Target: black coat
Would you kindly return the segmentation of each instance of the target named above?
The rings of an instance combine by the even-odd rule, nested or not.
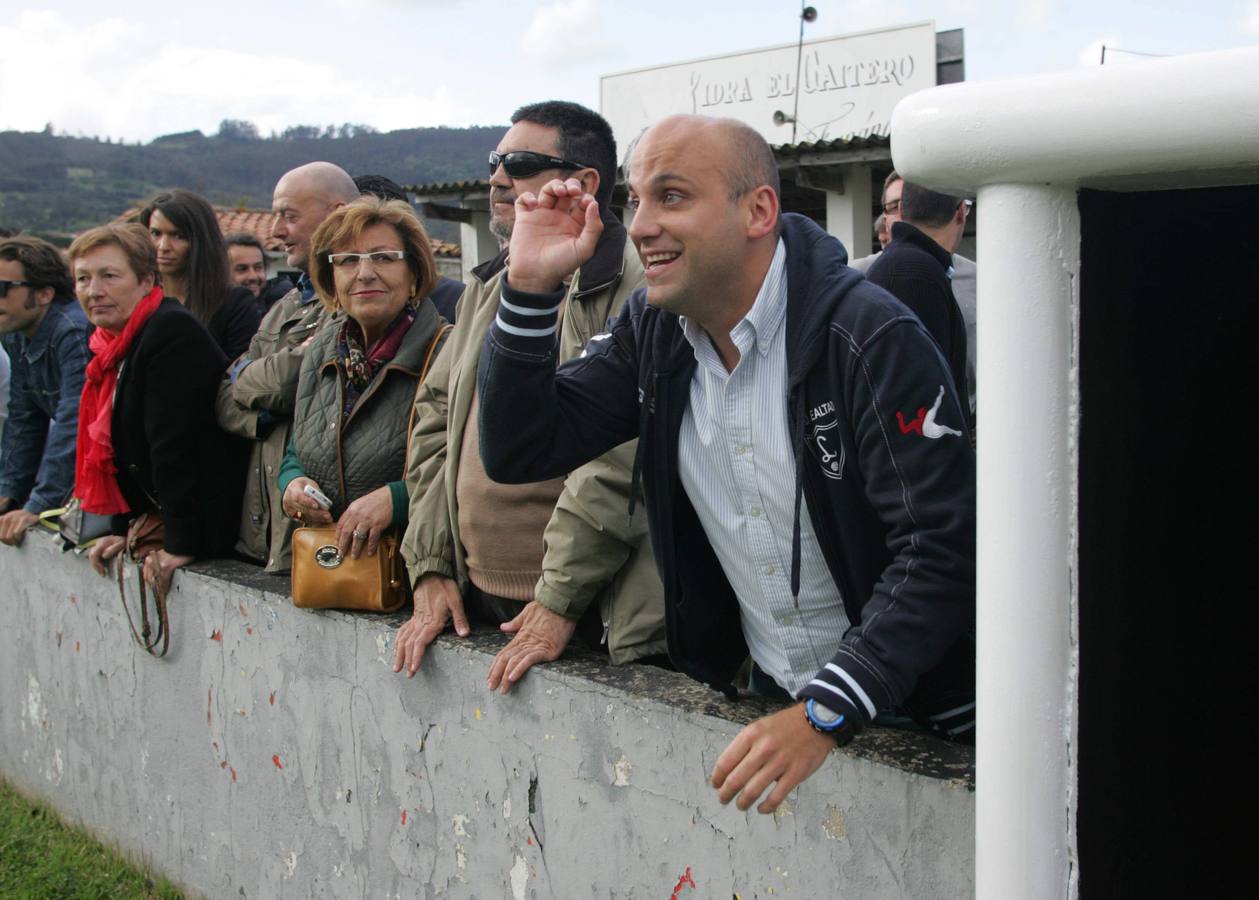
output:
[[[251,341],[259,326],[261,317],[256,299],[248,289],[236,286],[212,316],[207,326],[208,331],[228,361],[234,360],[247,350]]]
[[[939,730],[973,719],[975,588],[975,461],[962,409],[943,356],[923,325],[904,305],[845,266],[847,255],[838,241],[798,214],[783,215],[788,287],[785,337],[788,369],[787,420],[795,445],[798,515],[808,516],[852,624],[829,664],[799,693],[866,724],[881,710],[904,706]],[[561,296],[516,293],[506,281],[498,318],[487,333],[478,371],[480,446],[486,473],[500,483],[522,483],[560,476],[628,439],[640,437],[635,472],[641,471],[652,542],[664,586],[669,655],[679,670],[734,696],[731,680],[747,653],[737,600],[678,475],[678,442],[697,359],[677,316],[646,304],[644,288],[635,292],[601,339],[591,341],[582,357],[556,368],[553,327]],[[798,557],[793,559],[793,592],[798,586]]]
[[[229,553],[237,534],[248,445],[218,428],[214,412],[214,400],[228,359],[205,329],[175,298],[165,298],[135,337],[120,370],[112,418],[112,432],[119,486],[134,514],[157,509],[165,524],[165,549],[173,554],[207,557]]]
[[[949,274],[952,267],[952,254],[909,222],[895,222],[892,227],[892,240],[867,271],[867,278],[893,295],[915,313],[938,344],[948,364],[959,396],[968,397],[966,382],[967,339],[963,316],[953,293]]]

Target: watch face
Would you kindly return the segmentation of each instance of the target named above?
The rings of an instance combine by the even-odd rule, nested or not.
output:
[[[823,727],[832,726],[842,718],[841,714],[830,709],[815,700],[810,699],[808,706],[808,711],[810,716],[819,726]]]

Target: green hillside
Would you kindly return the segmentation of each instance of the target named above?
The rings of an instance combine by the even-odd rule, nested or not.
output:
[[[332,127],[298,126],[262,139],[250,123],[226,121],[215,135],[207,136],[198,131],[163,136],[141,146],[50,133],[0,132],[0,227],[53,235],[75,232],[103,222],[162,189],[180,187],[197,191],[218,205],[269,208],[272,188],[282,172],[306,162],[321,159],[339,164],[352,174],[381,173],[403,184],[485,177],[485,158],[501,136],[505,126],[461,128],[420,128],[381,133],[351,125]]]

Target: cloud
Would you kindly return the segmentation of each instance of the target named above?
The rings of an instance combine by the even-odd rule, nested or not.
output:
[[[1254,0],[1243,5],[1241,27],[1245,33],[1255,35],[1259,35],[1259,2]]]
[[[523,50],[527,59],[536,66],[554,69],[580,65],[605,56],[610,46],[602,34],[601,13],[596,0],[559,0],[536,10],[523,36]]]
[[[0,105],[0,128],[38,130],[51,121],[58,131],[143,140],[162,134],[197,129],[212,133],[223,118],[252,120],[264,133],[297,124],[363,123],[382,130],[449,123],[460,118],[446,86],[437,83],[425,94],[395,80],[363,80],[342,74],[330,64],[291,57],[264,57],[238,51],[181,44],[154,45],[143,24],[115,18],[87,24],[72,22],[54,12],[22,12],[0,28]],[[119,47],[153,47],[145,54],[119,52]]]

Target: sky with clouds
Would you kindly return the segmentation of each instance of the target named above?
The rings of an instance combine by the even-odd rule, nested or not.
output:
[[[800,0],[520,0],[512,4],[479,0],[326,0],[193,3],[0,0],[0,129],[40,130],[50,121],[58,132],[141,140],[196,128],[211,134],[223,118],[251,120],[265,133],[296,124],[364,123],[383,130],[430,125],[501,124],[522,103],[551,98],[573,99],[597,108],[600,75],[676,61],[796,41]],[[1259,43],[1259,0],[1090,0],[811,0],[819,18],[805,29],[807,39],[933,19],[938,30],[964,28],[967,81],[1003,78],[1098,64],[1101,46],[1166,56]],[[1143,56],[1108,51],[1107,64],[1139,64]]]

